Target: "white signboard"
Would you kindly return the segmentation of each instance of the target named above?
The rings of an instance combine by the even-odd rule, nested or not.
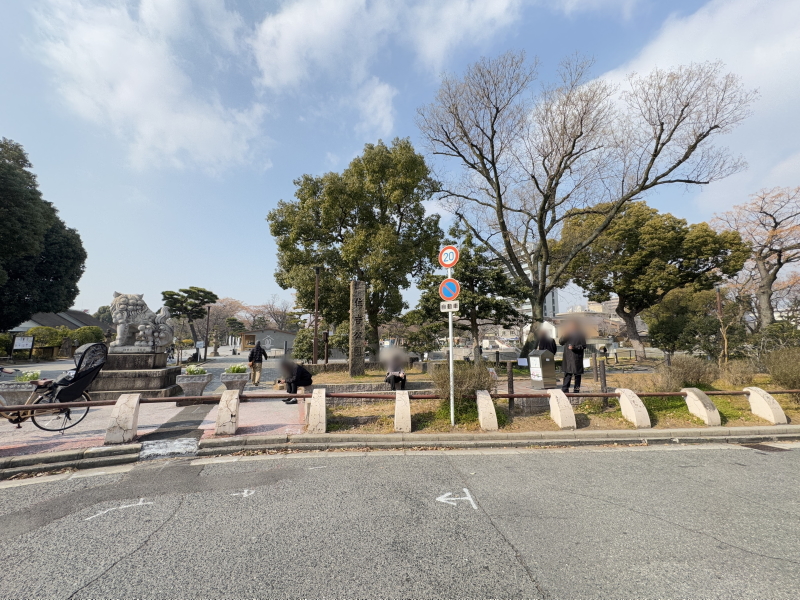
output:
[[[459,312],[459,301],[450,301],[448,302],[440,302],[440,312]]]
[[[591,359],[589,358],[584,358],[583,363],[583,367],[586,369],[591,368]]]
[[[195,342],[195,348],[199,349],[203,349],[205,345],[204,342],[205,341],[199,341]]]
[[[34,338],[33,336],[19,336],[14,338],[13,350],[29,350],[33,348]]]
[[[531,356],[529,358],[531,379],[538,381],[543,381],[543,376],[540,358]]]
[[[518,366],[522,366],[523,367],[528,366],[528,359],[526,358],[518,358],[517,360]]]

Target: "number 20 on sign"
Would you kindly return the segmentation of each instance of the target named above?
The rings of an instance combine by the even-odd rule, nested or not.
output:
[[[449,245],[441,249],[439,255],[439,262],[442,267],[449,269],[454,267],[459,262],[459,251],[455,246]]]

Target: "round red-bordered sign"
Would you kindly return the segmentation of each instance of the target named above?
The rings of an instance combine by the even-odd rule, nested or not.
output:
[[[445,301],[454,301],[460,295],[460,285],[458,281],[452,278],[446,278],[440,285],[439,289],[440,297]]]
[[[459,262],[459,252],[458,248],[452,245],[448,245],[441,249],[438,258],[440,265],[445,268],[452,268]]]

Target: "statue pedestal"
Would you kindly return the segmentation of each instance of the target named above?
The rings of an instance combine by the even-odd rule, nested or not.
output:
[[[106,364],[88,390],[93,400],[117,400],[121,394],[139,393],[144,397],[170,397],[181,394],[181,388],[176,383],[176,377],[182,372],[180,367],[167,367],[167,353],[146,353],[136,352],[134,353],[109,353]]]

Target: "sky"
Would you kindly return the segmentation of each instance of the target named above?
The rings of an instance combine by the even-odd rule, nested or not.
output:
[[[113,293],[142,293],[153,310],[161,305],[161,291],[197,285],[250,304],[262,304],[273,295],[292,297],[274,283],[275,246],[264,218],[280,199],[293,200],[295,178],[343,170],[367,143],[408,136],[419,150],[424,146],[414,122],[417,108],[433,100],[442,72],[461,73],[472,61],[511,50],[524,50],[541,61],[540,81],[549,82],[562,58],[577,53],[595,58],[594,75],[621,80],[627,73],[707,60],[719,60],[761,94],[750,119],[722,141],[749,162],[748,170],[702,189],[671,189],[645,198],[651,205],[697,223],[746,200],[748,195],[768,186],[800,185],[800,68],[800,1],[787,0],[316,0],[3,0],[0,4],[0,135],[21,143],[28,152],[45,198],[55,204],[66,223],[79,231],[89,255],[74,308],[93,311],[111,300]],[[579,291],[562,291],[561,308],[581,300]],[[418,294],[411,288],[405,297],[413,306]],[[439,173],[455,166],[433,162]]]

